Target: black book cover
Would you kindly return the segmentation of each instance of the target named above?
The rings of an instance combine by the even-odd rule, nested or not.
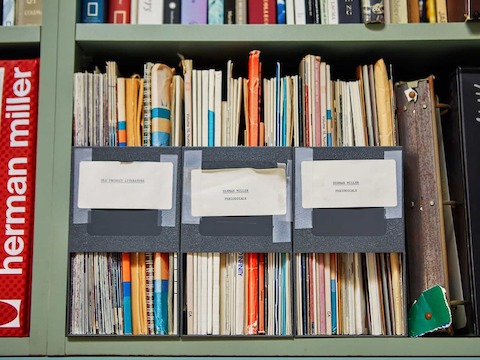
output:
[[[478,301],[480,297],[480,160],[480,68],[472,69],[458,68],[451,83],[449,97],[450,111],[442,119],[442,125],[450,195],[451,200],[456,204],[452,208],[464,296],[467,302],[466,309],[467,322],[465,332],[478,335],[479,317]]]
[[[307,24],[311,24],[315,23],[314,10],[314,2],[317,0],[305,0],[306,12],[306,22]]]
[[[360,3],[361,0],[338,0],[338,5],[339,23],[362,23],[362,19]]]
[[[321,24],[321,9],[320,0],[313,0],[313,23],[317,24]]]
[[[468,0],[467,11],[467,21],[480,21],[480,0],[470,0],[469,2]]]
[[[224,0],[224,24],[235,24],[235,0]]]
[[[180,24],[181,4],[181,0],[166,0],[164,3],[164,24]]]

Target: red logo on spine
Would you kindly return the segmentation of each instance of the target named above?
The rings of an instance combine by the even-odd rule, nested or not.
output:
[[[2,323],[0,324],[0,328],[20,328],[20,310],[21,300],[10,300],[0,299],[0,314],[2,314]]]

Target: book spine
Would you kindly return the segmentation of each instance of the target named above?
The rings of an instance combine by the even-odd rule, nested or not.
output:
[[[164,4],[163,17],[163,23],[166,24],[180,24],[181,22],[181,14],[182,4],[181,0],[165,0]]]
[[[152,116],[152,146],[169,146],[171,139],[171,124],[170,117],[171,107],[170,91],[174,70],[163,64],[155,64],[152,69]]]
[[[145,263],[145,254],[136,252],[130,254],[131,282],[131,298],[132,320],[132,333],[135,335],[147,335],[147,315],[145,291],[146,287],[145,274],[146,274]]]
[[[221,101],[222,93],[222,77],[223,71],[215,71],[214,99],[214,146],[221,146],[222,140],[221,142],[222,129],[221,125],[222,121],[222,104],[221,106],[222,100]]]
[[[138,5],[138,24],[162,24],[163,22],[164,14],[163,1],[143,0],[139,0]]]
[[[153,253],[145,253],[146,261],[146,292],[147,314],[147,320],[148,334],[151,335],[155,334],[154,325],[154,306],[153,308],[154,300],[154,268]]]
[[[248,0],[248,24],[276,24],[275,11],[275,6],[276,8],[275,0],[264,0],[260,1],[254,0]]]
[[[286,7],[285,0],[277,0],[277,24],[286,24]]]
[[[132,334],[132,316],[131,293],[131,270],[130,253],[122,253],[122,282],[123,304],[123,310],[124,330],[124,334]]]
[[[208,138],[207,140],[208,146],[215,146],[215,96],[214,98],[215,90],[215,69],[209,69],[208,74],[208,114],[207,119],[208,117]]]
[[[184,79],[184,109],[185,125],[184,123],[185,131],[185,146],[192,146],[192,126],[193,128],[192,119],[192,71],[193,63],[191,59],[182,60],[182,67]]]
[[[408,13],[407,0],[390,0],[390,22],[396,24],[404,23],[408,23]],[[445,11],[445,20],[446,18],[446,9]]]
[[[0,221],[5,231],[1,238],[0,255],[0,300],[0,336],[25,336],[29,335],[32,265],[34,196],[35,195],[36,149],[38,107],[39,59],[27,60],[0,61],[0,91],[3,95],[0,99],[0,132],[2,136],[0,144],[1,154],[0,166],[2,177],[2,201]]]
[[[168,296],[169,262],[168,253],[154,253],[154,306],[155,328],[155,334],[159,334],[163,335],[168,334]]]
[[[223,15],[224,17],[224,0],[208,0],[208,24],[223,24],[224,22]]]
[[[365,0],[352,0],[354,1],[346,0],[338,0],[338,24],[360,24],[362,21],[362,13],[360,9],[360,2]]]
[[[244,323],[245,301],[244,297],[245,291],[245,273],[244,260],[246,255],[243,253],[238,253],[236,257],[235,286],[235,305],[234,303],[235,311],[235,317],[234,321],[235,327],[232,331],[232,334],[239,335],[244,334]]]
[[[236,11],[235,15],[236,15],[235,19],[235,23],[238,24],[247,24],[247,0],[235,0],[236,7]]]
[[[327,6],[328,24],[338,24],[339,22],[339,17],[338,0],[329,0]]]
[[[143,146],[151,146],[151,105],[152,107],[151,98],[151,71],[154,63],[147,62],[144,66],[144,112],[143,135]]]
[[[131,20],[131,4],[130,0],[110,0],[108,3],[108,23],[121,24],[130,24]]]
[[[465,205],[452,209],[454,217],[455,224],[460,224],[455,231],[458,243],[459,260],[461,268],[461,275],[465,300],[476,299],[473,303],[473,312],[467,320],[467,327],[471,328],[478,326],[480,319],[480,266],[473,265],[479,263],[480,247],[479,235],[480,231],[480,210],[477,205],[480,198],[480,192],[477,184],[480,178],[478,168],[478,136],[480,132],[480,72],[476,69],[457,68],[455,76],[452,80],[450,90],[451,97],[449,101],[451,109],[442,125],[446,126],[444,133],[445,141],[445,151],[447,163],[448,177],[450,192],[450,198],[460,202]],[[473,280],[474,284],[467,286]]]
[[[420,17],[419,0],[407,0],[408,16],[408,22],[411,23],[419,23],[420,21]]]
[[[248,146],[258,146],[259,140],[259,124],[260,120],[258,115],[259,89],[259,82],[262,80],[259,78],[260,70],[260,59],[259,61],[260,54],[260,50],[254,50],[250,52],[248,70],[248,106],[249,128],[249,135]]]
[[[265,334],[265,318],[266,310],[265,312],[266,304],[265,298],[267,291],[266,292],[265,271],[265,253],[258,253],[258,275],[259,279],[258,284],[259,293],[258,302],[258,334]]]
[[[384,0],[362,0],[362,17],[363,23],[385,23],[384,10]]]
[[[286,24],[292,25],[295,24],[295,15],[294,4],[294,0],[287,0],[285,1],[286,9]]]
[[[212,263],[213,267],[212,271],[213,273],[212,288],[213,286],[212,293],[212,335],[220,335],[220,290],[221,292],[220,285],[220,253],[212,253]]]
[[[207,0],[181,0],[181,24],[207,24],[208,3]]]
[[[82,23],[106,23],[106,0],[82,0],[81,7],[81,19]]]
[[[313,3],[313,9],[314,23],[317,24],[321,24],[321,6],[320,1],[322,0],[314,0]]]
[[[173,296],[171,300],[173,312],[172,326],[169,330],[169,334],[174,334],[174,335],[178,334],[178,287],[179,283],[178,282],[178,254],[174,252],[173,257]]]
[[[329,24],[328,14],[329,0],[319,0],[320,8],[320,23],[323,24]]]
[[[306,22],[307,24],[311,24],[314,23],[314,1],[316,0],[305,0],[306,16]]]
[[[246,256],[247,278],[247,300],[248,298],[247,307],[247,315],[246,334],[252,335],[258,333],[258,315],[259,317],[258,308],[259,287],[258,276],[259,278],[258,269],[258,263],[259,259],[257,253],[247,253]]]
[[[437,21],[436,11],[435,4],[435,0],[425,0],[426,12],[426,18],[427,22],[432,23],[436,23]]]
[[[446,1],[447,7],[447,18],[448,22],[464,22],[465,20],[465,4],[463,1],[453,0],[448,0]],[[412,2],[415,0],[409,0]],[[417,0],[417,4],[418,4],[418,0]]]
[[[306,1],[304,0],[295,0],[294,4],[295,18],[295,24],[306,24]]]
[[[16,7],[15,12],[16,14],[15,25],[41,25],[42,21],[42,0],[16,0]]]
[[[224,0],[224,24],[235,24],[235,15],[236,11],[235,6],[235,0]]]
[[[447,7],[446,0],[436,0],[436,4],[437,22],[440,23],[446,23],[447,21]]]
[[[469,2],[468,0],[467,13],[467,21],[476,21],[480,20],[480,1],[478,0],[470,0]]]
[[[137,24],[138,22],[138,4],[139,0],[130,0],[130,23],[133,24]]]

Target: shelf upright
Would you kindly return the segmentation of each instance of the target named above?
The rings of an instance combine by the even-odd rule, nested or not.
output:
[[[30,336],[22,338],[5,337],[0,339],[0,356],[19,356],[44,355],[47,351],[47,333],[49,297],[50,281],[49,282],[51,236],[52,221],[51,212],[53,164],[53,135],[55,115],[55,99],[56,85],[55,81],[57,62],[58,0],[51,0],[43,2],[43,26],[22,26],[0,27],[0,51],[2,59],[35,58],[40,56],[40,74],[38,120],[35,207],[31,302]]]
[[[72,137],[73,97],[73,78],[75,59],[75,47],[76,1],[70,0],[59,0],[58,35],[58,46],[57,63],[55,77],[55,99],[56,111],[53,141],[54,150],[52,158],[54,163],[52,186],[54,190],[51,203],[51,209],[53,221],[51,241],[52,245],[49,259],[52,259],[50,268],[49,281],[52,285],[50,292],[48,312],[48,341],[47,355],[65,355],[66,310],[68,302],[67,286],[68,262],[68,222],[70,191],[70,176]]]

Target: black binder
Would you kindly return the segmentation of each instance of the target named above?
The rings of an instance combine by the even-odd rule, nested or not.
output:
[[[450,196],[453,202],[452,212],[460,266],[467,321],[464,333],[479,335],[479,327],[480,271],[480,131],[480,68],[458,68],[452,78],[449,95],[450,110],[442,118],[442,126],[449,184]]]

